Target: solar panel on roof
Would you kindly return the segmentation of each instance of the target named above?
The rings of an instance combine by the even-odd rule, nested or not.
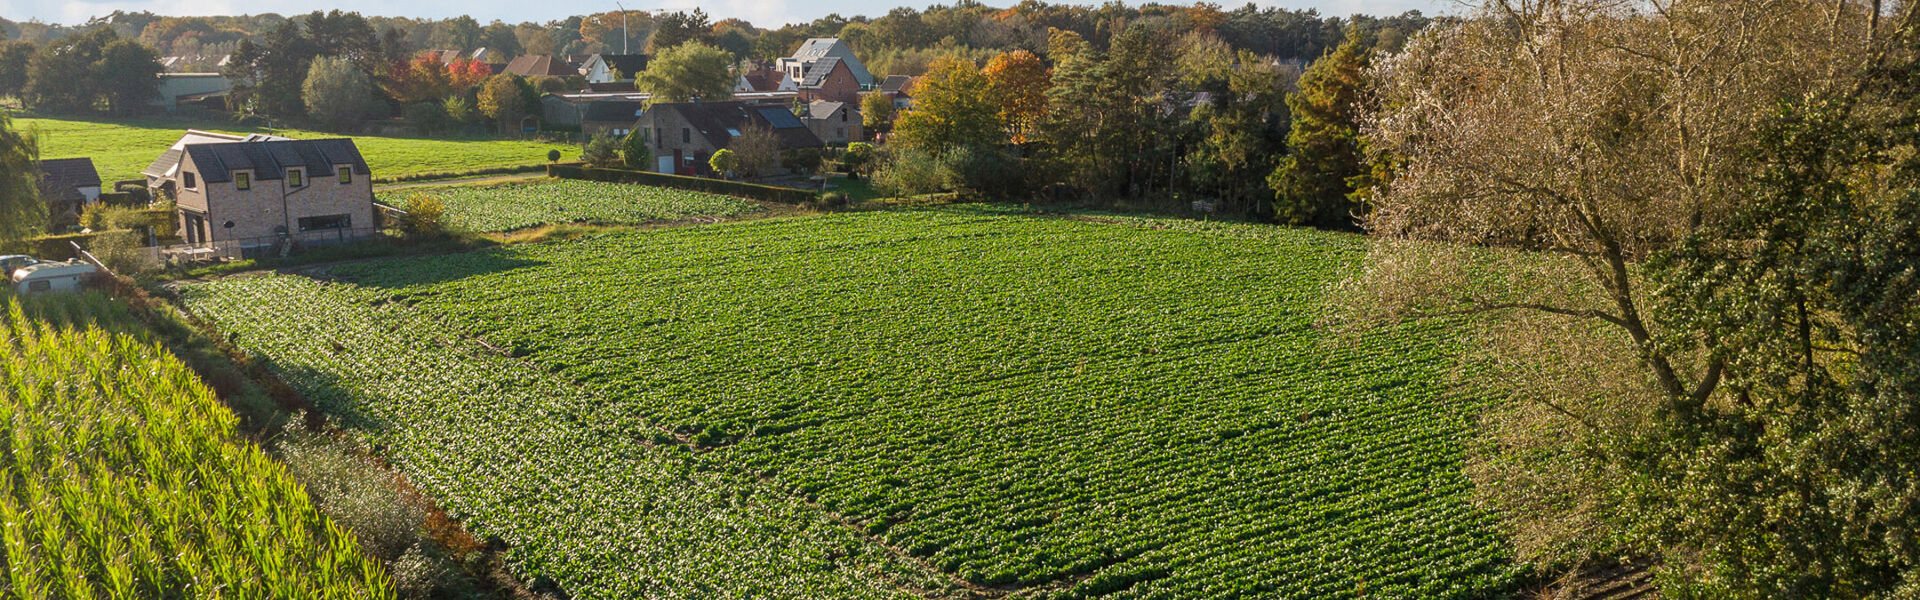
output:
[[[805,126],[795,115],[785,109],[775,108],[762,108],[757,110],[769,123],[775,129],[798,128]]]

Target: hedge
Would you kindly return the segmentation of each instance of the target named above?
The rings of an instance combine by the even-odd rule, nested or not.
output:
[[[586,167],[578,163],[548,164],[548,175],[552,177],[621,183],[650,185],[692,190],[788,204],[800,204],[812,201],[816,194],[810,190],[770,186],[722,180],[623,169]]]
[[[92,239],[101,235],[113,233],[128,233],[130,230],[112,230],[108,231],[42,236],[8,243],[0,245],[0,254],[26,254],[43,260],[58,261],[66,260],[77,257],[71,243],[77,242],[83,247],[89,247]]]

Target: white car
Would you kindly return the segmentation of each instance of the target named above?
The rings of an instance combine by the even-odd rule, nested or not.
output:
[[[23,267],[43,262],[31,256],[23,255],[0,255],[0,277],[10,281],[12,275],[14,271]]]

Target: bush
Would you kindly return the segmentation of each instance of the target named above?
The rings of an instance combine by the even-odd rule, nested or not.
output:
[[[432,135],[444,131],[451,125],[453,120],[449,115],[445,106],[441,103],[429,102],[423,102],[410,105],[405,108],[403,118],[414,131],[420,135]]]
[[[353,533],[366,552],[384,562],[392,562],[423,541],[427,511],[422,507],[403,500],[390,475],[379,466],[358,457],[343,441],[305,430],[299,419],[294,419],[279,436],[274,448],[290,472],[311,494],[318,509]]]
[[[637,132],[631,132],[624,138],[621,153],[623,163],[627,168],[644,170],[652,168],[653,157],[650,149],[647,145],[645,138]]]
[[[847,173],[850,179],[858,179],[868,165],[872,163],[875,157],[875,150],[871,144],[864,142],[853,142],[840,156],[840,165]]]
[[[557,149],[548,150],[547,156],[547,160],[551,163],[560,161],[561,156],[561,152]]]
[[[825,148],[794,148],[781,153],[780,161],[781,167],[797,174],[804,175],[811,175],[819,170],[830,151]]]
[[[431,239],[444,237],[448,232],[444,219],[444,201],[436,196],[422,193],[409,195],[405,215],[399,224],[402,234],[413,239]]]
[[[818,201],[819,205],[826,208],[839,208],[847,206],[849,199],[848,195],[842,192],[835,192],[831,191],[820,194]]]
[[[722,149],[715,152],[709,160],[709,167],[714,171],[724,176],[729,175],[737,171],[739,167],[739,163],[737,155],[731,150],[727,149]]]
[[[888,152],[881,162],[881,166],[872,174],[872,184],[877,191],[891,197],[902,197],[944,191],[945,178],[938,158],[927,152],[916,149],[899,149]]]
[[[619,144],[613,138],[606,136],[594,136],[586,145],[582,152],[581,159],[590,166],[603,168],[615,166],[621,164]]]
[[[1000,199],[1014,197],[1022,192],[1024,180],[1022,165],[1019,160],[1007,152],[998,148],[961,146],[949,151],[938,160],[944,188],[969,196]]]

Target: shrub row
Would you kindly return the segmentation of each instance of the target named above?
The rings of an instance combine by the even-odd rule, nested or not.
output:
[[[411,173],[394,176],[382,176],[373,178],[373,184],[387,184],[407,182],[482,176],[540,172],[545,166],[538,164],[529,164],[505,167],[496,167],[462,170]]]
[[[660,186],[714,193],[788,204],[800,204],[812,201],[816,195],[814,191],[720,180],[623,169],[586,167],[576,163],[548,165],[547,170],[550,177]]]

